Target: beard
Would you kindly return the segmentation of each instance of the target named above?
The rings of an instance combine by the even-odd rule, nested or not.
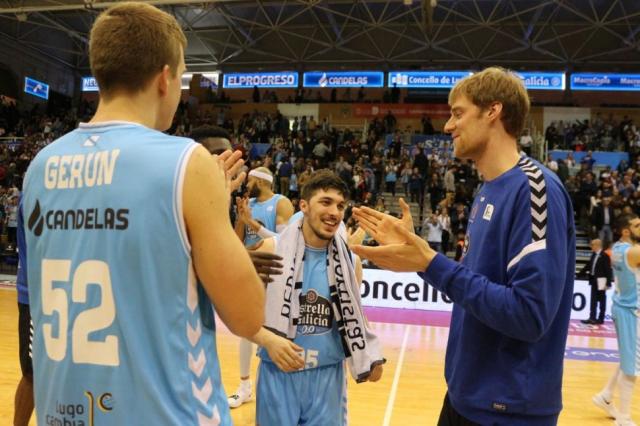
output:
[[[327,233],[322,230],[322,223],[319,224],[321,225],[315,226],[313,222],[313,221],[309,219],[308,224],[310,229],[317,238],[323,241],[329,241],[333,238],[335,233]],[[306,217],[305,220],[307,220]]]
[[[333,237],[333,235],[329,235],[329,236],[326,235],[321,231],[317,229],[312,226],[310,226],[311,229],[318,239],[325,241],[330,241]]]
[[[249,188],[249,197],[252,198],[257,198],[261,195],[261,191],[259,187],[257,186],[251,186],[253,187]]]

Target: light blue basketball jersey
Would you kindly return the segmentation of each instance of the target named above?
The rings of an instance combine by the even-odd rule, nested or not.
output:
[[[345,358],[337,325],[335,321],[331,303],[331,299],[327,274],[327,249],[314,249],[306,246],[304,258],[304,268],[302,288],[299,296],[300,310],[299,322],[297,326],[297,332],[294,343],[304,348],[305,369],[327,366],[342,362]],[[260,349],[260,355],[261,359],[271,362],[266,350]]]
[[[616,242],[612,248],[612,265],[615,277],[616,289],[613,299],[614,303],[622,307],[634,309],[638,309],[638,292],[640,288],[640,276],[638,268],[633,268],[628,264],[627,257],[627,253],[632,244],[625,242]]]
[[[289,225],[295,222],[296,222],[304,217],[304,213],[301,211],[299,211],[295,213],[289,218],[287,225]]]
[[[43,149],[32,162],[25,180],[23,207],[25,216],[29,290],[34,328],[33,356],[36,412],[39,424],[79,424],[80,419],[86,425],[166,425],[231,424],[225,392],[221,384],[211,304],[195,276],[182,211],[182,190],[186,166],[197,144],[188,139],[172,137],[137,124],[115,122],[82,126]]]
[[[279,194],[274,194],[271,198],[263,202],[258,202],[256,198],[250,198],[249,203],[253,219],[254,219],[260,223],[267,229],[275,233],[276,231],[277,203],[282,196]],[[262,239],[250,226],[245,226],[245,234],[244,243],[246,247],[252,246]]]

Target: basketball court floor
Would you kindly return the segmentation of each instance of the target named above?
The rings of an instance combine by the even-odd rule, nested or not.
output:
[[[381,339],[387,361],[382,379],[377,383],[357,384],[351,380],[348,389],[350,426],[388,425],[435,425],[446,387],[443,375],[445,351],[448,333],[449,313],[378,308],[366,308],[368,318]],[[587,326],[572,320],[565,358],[564,390],[564,408],[559,421],[559,425],[612,425],[613,421],[606,418],[602,412],[591,403],[591,396],[601,389],[615,367],[617,360],[617,347],[613,325],[609,321],[603,326]],[[7,286],[0,288],[0,366],[0,425],[8,425],[12,423],[14,391],[20,376],[18,352],[16,292],[13,287]],[[233,391],[238,383],[238,340],[219,322],[218,327],[218,344],[223,382],[227,391]],[[233,422],[239,426],[255,425],[255,403],[252,402],[232,411]],[[636,421],[640,420],[640,389],[635,392],[632,415]],[[257,363],[256,358],[252,364],[254,382]],[[31,424],[37,424],[33,418]]]

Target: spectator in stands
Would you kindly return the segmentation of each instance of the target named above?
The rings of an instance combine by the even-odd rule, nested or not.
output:
[[[419,167],[414,167],[411,176],[409,183],[410,195],[410,201],[419,203],[421,206],[422,202],[422,195],[424,191],[423,186],[423,180],[418,168]]]
[[[612,226],[615,222],[615,215],[613,209],[610,204],[611,198],[606,196],[602,198],[602,202],[593,209],[592,220],[593,227],[592,228],[593,233],[599,235],[599,238],[606,246],[613,241],[613,237]]]
[[[317,123],[313,116],[310,116],[308,121],[307,126],[310,137],[315,137],[315,132],[317,127]]]
[[[557,161],[557,172],[556,172],[558,176],[563,183],[568,179],[570,172],[565,160],[559,159]]]
[[[559,143],[564,140],[559,137],[555,121],[549,126],[548,126],[545,132],[545,138],[549,146],[553,149],[564,149],[565,145]]]
[[[436,213],[432,213],[425,219],[422,225],[422,237],[428,242],[430,247],[439,252],[443,251],[442,250],[442,240],[443,228],[440,222]]]
[[[402,168],[401,173],[401,177],[400,179],[404,190],[404,194],[408,199],[409,195],[409,183],[411,176],[412,172],[411,163],[409,160],[406,160]]]
[[[594,180],[594,175],[590,172],[586,172],[580,184],[580,189],[577,194],[576,201],[574,207],[577,213],[578,219],[582,221],[582,225],[584,226],[584,221],[586,220],[590,202],[590,197],[596,194],[597,190],[597,186]]]
[[[300,133],[301,131],[303,135],[303,137],[307,138],[308,125],[307,118],[306,116],[302,116],[302,117],[299,124]]]
[[[531,156],[531,151],[533,143],[533,139],[530,133],[529,129],[524,129],[519,141],[520,148],[524,151],[527,156]]]
[[[397,122],[397,120],[390,110],[389,109],[384,119],[385,132],[388,133],[393,133],[395,130]]]
[[[285,155],[280,163],[277,168],[277,174],[279,181],[280,193],[286,197],[289,197],[290,192],[291,178],[293,171],[293,167],[288,156]]]
[[[397,178],[398,168],[395,158],[391,158],[389,162],[385,167],[385,174],[386,192],[390,192],[394,198],[395,197],[396,191]]]
[[[304,171],[298,177],[297,183],[299,188],[303,187],[305,183],[309,180],[313,172],[313,168],[310,163],[308,163]]]
[[[455,164],[450,166],[447,170],[444,175],[443,187],[446,192],[455,192],[456,188],[455,181],[456,168]]]
[[[417,143],[417,151],[414,157],[414,167],[417,167],[421,176],[423,180],[426,180],[429,175],[429,160],[424,151],[424,143]]]
[[[426,135],[433,135],[435,132],[434,127],[432,123],[431,117],[425,114],[424,113],[421,119],[422,129],[422,133]]]
[[[9,246],[12,250],[16,250],[17,238],[17,231],[18,199],[18,195],[11,195],[8,201],[6,209],[6,226]]]
[[[629,174],[625,174],[623,178],[622,177],[622,182],[619,184],[618,189],[620,193],[623,197],[628,198],[636,191],[636,188],[632,181],[632,176]]]
[[[331,129],[330,130],[330,125],[327,117],[324,117],[322,122],[320,125],[320,129],[322,130],[323,134],[323,136],[327,136],[329,133]]]
[[[594,165],[596,161],[593,157],[592,151],[588,151],[586,155],[581,159],[580,163],[586,165],[586,169],[590,171],[592,170]]]
[[[438,205],[444,196],[445,192],[442,181],[438,173],[433,172],[427,186],[426,190],[429,194],[430,203],[431,211],[436,211]],[[455,186],[452,187],[455,189]],[[445,177],[446,179],[446,172]]]
[[[438,220],[442,228],[442,241],[441,243],[442,253],[446,254],[449,250],[450,235],[452,230],[451,225],[451,219],[449,213],[444,211],[437,207],[436,212]]]
[[[318,162],[321,168],[326,167],[329,154],[330,150],[326,144],[324,138],[317,143],[313,149],[312,154],[313,152],[314,157]]]
[[[380,188],[383,181],[384,171],[384,164],[381,157],[379,155],[375,154],[371,163],[370,166],[373,172],[374,179],[374,190],[376,193],[380,191]]]
[[[457,232],[461,230],[466,231],[467,226],[468,222],[468,211],[466,205],[462,203],[457,203],[455,208],[455,212],[451,213],[451,228]]]

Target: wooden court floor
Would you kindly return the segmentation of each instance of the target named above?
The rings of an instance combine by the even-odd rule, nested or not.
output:
[[[377,383],[356,384],[352,380],[348,387],[349,407],[349,418],[351,426],[388,425],[435,425],[446,387],[443,376],[444,358],[448,328],[441,327],[380,323],[373,323],[373,327],[381,338],[387,362],[382,380]],[[614,422],[609,420],[590,402],[591,396],[601,388],[615,367],[615,363],[590,361],[566,360],[564,380],[564,408],[559,421],[559,425],[610,425]],[[13,399],[16,385],[20,377],[18,354],[16,291],[0,289],[0,403],[0,425],[10,425],[13,417]],[[233,391],[238,383],[237,338],[221,326],[218,331],[218,343],[223,381],[227,391]],[[568,346],[589,347],[595,349],[611,347],[611,338],[570,336]],[[231,412],[235,425],[244,426],[254,425],[255,403],[251,402]],[[640,421],[640,398],[638,389],[634,398],[632,415],[636,421]],[[254,378],[257,360],[252,363]],[[37,424],[33,418],[31,424]]]

